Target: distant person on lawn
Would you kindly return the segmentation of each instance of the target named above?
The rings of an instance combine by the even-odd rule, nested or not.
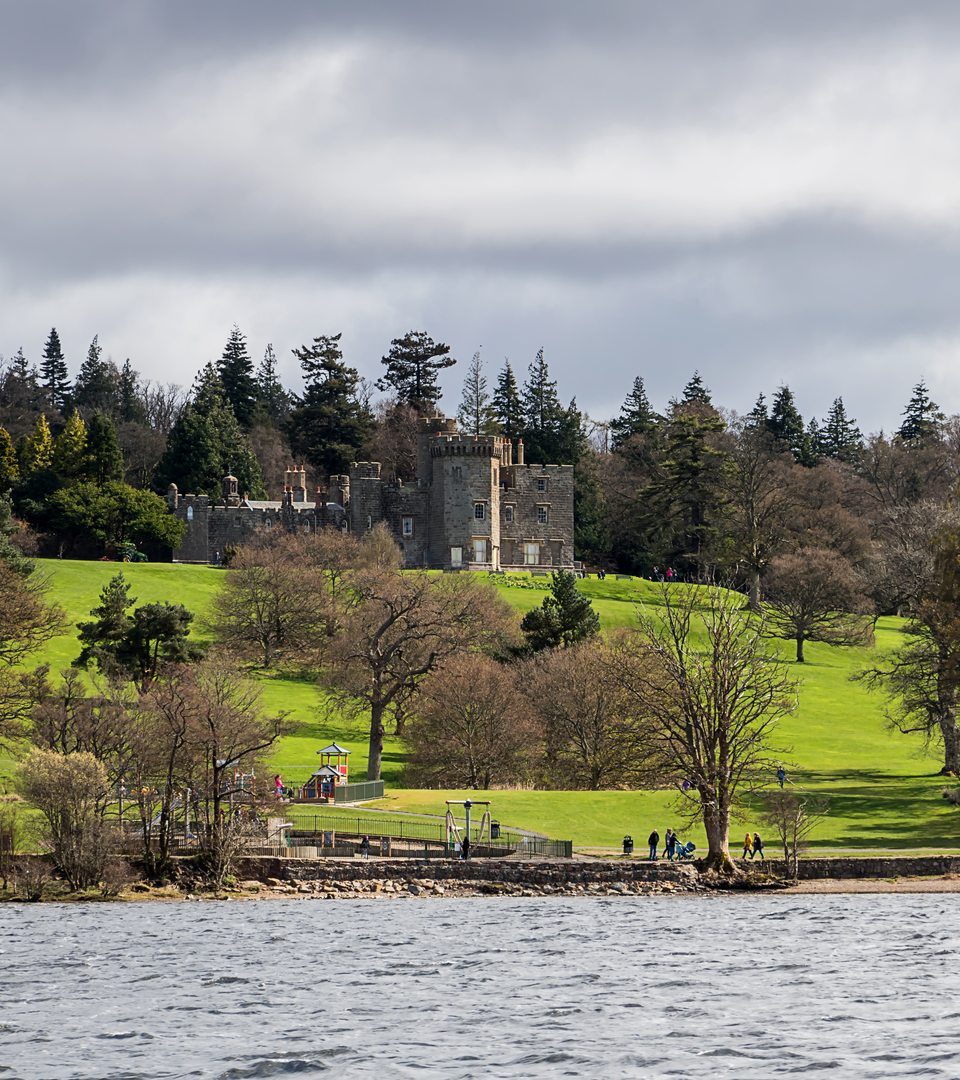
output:
[[[748,831],[745,836],[743,844],[743,851],[742,858],[747,859],[751,854],[753,843],[751,835]]]
[[[655,829],[649,836],[648,841],[650,852],[649,857],[651,861],[656,861],[659,842],[660,838],[658,833]]]
[[[752,840],[752,850],[750,856],[751,862],[755,855],[759,854],[762,861],[765,861],[763,850],[763,844],[760,835],[754,832]]]

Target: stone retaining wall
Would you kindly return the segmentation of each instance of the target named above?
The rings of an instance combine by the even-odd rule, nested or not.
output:
[[[907,856],[877,857],[833,858],[800,858],[797,874],[800,880],[833,879],[860,879],[906,877],[933,877],[960,873],[960,856]],[[782,860],[767,859],[765,864],[747,863],[748,867],[755,869],[763,868],[767,873],[784,874],[784,865]]]

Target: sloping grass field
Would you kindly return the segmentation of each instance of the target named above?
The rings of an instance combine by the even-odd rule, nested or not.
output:
[[[814,846],[826,850],[942,850],[960,848],[960,812],[940,798],[944,784],[935,750],[928,751],[920,738],[889,731],[881,698],[850,678],[869,661],[872,650],[808,645],[806,665],[793,665],[791,643],[783,643],[782,654],[799,684],[799,708],[778,728],[778,744],[788,768],[788,784],[829,798],[830,813],[814,834]],[[397,739],[388,739],[383,758],[387,797],[371,808],[443,814],[445,799],[491,798],[494,816],[509,826],[530,829],[572,841],[580,848],[615,848],[629,832],[640,847],[650,829],[674,826],[701,845],[704,839],[697,828],[684,829],[671,792],[573,792],[535,791],[453,792],[402,788],[404,748]],[[73,624],[88,618],[103,585],[122,568],[139,603],[161,600],[183,603],[197,614],[196,638],[209,640],[204,618],[225,571],[199,566],[160,564],[128,564],[49,560],[41,563],[39,572],[50,577],[50,597],[62,606]],[[254,673],[262,683],[266,707],[288,712],[296,730],[281,742],[271,764],[289,782],[303,781],[317,765],[316,750],[334,739],[351,749],[351,777],[365,779],[366,737],[364,720],[348,717],[306,676]],[[605,629],[632,624],[638,602],[656,613],[660,588],[641,579],[585,579],[579,586],[593,601]],[[497,586],[506,600],[521,613],[541,603],[549,580],[519,575],[498,579]],[[68,666],[78,651],[74,630],[52,641],[37,659],[57,669]],[[877,625],[877,650],[896,649],[902,631],[899,620],[885,617]],[[0,758],[0,775],[11,771],[13,760]],[[750,814],[740,827],[760,828]]]

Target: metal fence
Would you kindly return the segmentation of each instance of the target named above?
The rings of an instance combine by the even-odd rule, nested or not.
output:
[[[310,815],[299,813],[290,815],[296,833],[335,831],[350,835],[386,837],[401,839],[432,840],[445,842],[447,838],[446,826],[443,820],[429,821],[406,818],[400,816],[350,815],[345,814],[325,815],[320,814]],[[526,835],[501,828],[500,839],[509,843],[520,843]],[[475,820],[471,822],[471,840],[477,839],[479,832],[479,822]],[[462,822],[457,823],[462,834],[464,826]]]
[[[338,785],[334,788],[334,804],[360,802],[384,797],[385,786],[384,781],[373,781],[361,782]]]

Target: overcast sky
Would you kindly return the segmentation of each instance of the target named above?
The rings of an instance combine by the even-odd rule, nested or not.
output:
[[[94,332],[115,361],[129,356],[146,377],[188,383],[239,323],[257,360],[272,341],[292,386],[299,376],[289,349],[317,334],[342,331],[345,355],[366,377],[377,377],[390,339],[414,327],[449,343],[463,361],[481,346],[492,377],[508,355],[521,378],[541,343],[562,392],[599,418],[615,412],[638,373],[659,407],[699,368],[719,403],[744,412],[759,393],[789,382],[805,415],[821,415],[838,393],[865,430],[894,427],[913,384],[923,376],[945,409],[960,413],[960,63],[960,3],[837,0],[789,5],[764,2],[499,2],[167,0],[34,0],[5,6],[0,31],[0,354],[22,347],[36,361],[50,326],[57,325],[74,372]],[[446,410],[456,411],[462,370],[448,371]]]

